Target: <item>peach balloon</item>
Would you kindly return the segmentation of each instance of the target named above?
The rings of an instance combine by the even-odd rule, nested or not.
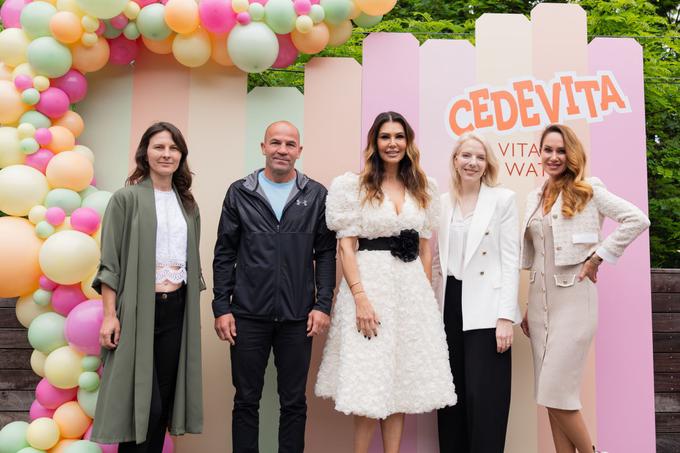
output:
[[[41,248],[42,242],[35,234],[33,225],[27,219],[7,216],[0,218],[0,267],[0,297],[6,298],[17,297],[31,293],[39,287],[38,281],[41,274],[39,263],[39,252]]]
[[[58,425],[61,437],[71,439],[78,439],[82,437],[89,427],[92,421],[81,408],[77,401],[70,401],[59,406],[54,413],[52,418],[56,423]]]
[[[347,20],[337,25],[329,25],[329,38],[328,47],[337,47],[343,44],[349,40],[352,34],[353,28],[352,21]]]
[[[198,26],[200,22],[198,3],[194,0],[169,0],[165,6],[165,21],[169,28],[178,33],[186,34],[193,32]]]
[[[80,136],[84,130],[84,122],[82,118],[79,114],[72,110],[68,110],[62,117],[53,122],[53,125],[62,126],[70,130],[76,138]]]
[[[18,91],[13,83],[7,80],[0,80],[0,107],[0,124],[7,125],[12,125],[16,123],[24,112],[26,111],[28,106],[22,102],[21,93]]]
[[[292,40],[296,48],[301,52],[307,54],[315,54],[321,52],[328,44],[330,36],[328,26],[322,22],[317,24],[307,33],[301,33],[297,30],[293,30],[291,33]]]
[[[47,181],[52,188],[66,188],[78,192],[88,187],[94,175],[94,171],[92,162],[80,153],[73,151],[65,151],[54,156],[50,161],[46,169]]]
[[[174,39],[177,34],[171,33],[168,37],[162,40],[152,40],[142,36],[142,40],[145,46],[152,52],[159,54],[164,55],[172,53],[172,48]]]
[[[52,34],[58,41],[69,44],[77,42],[81,38],[83,31],[80,18],[72,12],[68,11],[59,11],[53,15],[49,22],[49,27]]]
[[[81,43],[74,44],[71,48],[73,63],[73,67],[83,73],[98,71],[106,65],[109,59],[110,51],[108,43],[106,39],[99,37],[95,43],[91,46],[86,46]]]
[[[91,285],[98,272],[95,268],[95,271],[88,277],[81,282],[81,290],[86,297],[90,299],[98,299],[102,297],[99,294]],[[96,236],[100,234],[101,228],[95,235]],[[95,240],[99,243],[99,241],[95,236]]]
[[[78,439],[61,439],[55,446],[48,451],[50,453],[65,453],[68,446],[78,441]]]
[[[52,139],[50,143],[44,147],[55,153],[72,150],[75,146],[75,137],[69,129],[63,126],[53,126],[48,129],[52,135]]]
[[[366,14],[372,16],[380,16],[386,14],[393,9],[396,4],[397,0],[355,0],[361,10]]]
[[[227,46],[227,39],[228,33],[218,35],[210,34],[211,46],[211,56],[212,60],[219,64],[223,66],[235,66],[231,59],[228,53]]]
[[[48,312],[53,311],[50,304],[46,306],[39,305],[35,303],[31,294],[20,297],[17,301],[15,307],[15,313],[19,321],[24,327],[28,328],[31,322],[39,315]]]
[[[11,81],[13,77],[12,76],[12,71],[4,62],[0,62],[0,80],[6,80]]]

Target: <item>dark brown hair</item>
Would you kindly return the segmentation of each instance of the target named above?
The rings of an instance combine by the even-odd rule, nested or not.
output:
[[[365,165],[360,177],[360,186],[366,192],[362,202],[371,202],[375,201],[382,202],[384,195],[381,188],[385,172],[384,163],[379,153],[377,144],[379,132],[382,125],[388,122],[396,122],[402,125],[405,132],[407,145],[404,157],[399,163],[398,175],[409,194],[415,198],[421,208],[426,209],[432,198],[428,192],[428,184],[426,175],[419,165],[420,152],[415,143],[415,134],[412,128],[402,115],[392,111],[379,113],[368,133],[367,146],[364,151]]]
[[[142,136],[135,154],[135,159],[136,167],[132,174],[126,179],[126,185],[134,185],[149,177],[150,173],[150,167],[148,161],[148,148],[151,138],[158,133],[165,131],[169,132],[173,141],[181,153],[181,157],[179,166],[172,176],[172,183],[179,195],[183,205],[187,211],[193,211],[196,205],[195,200],[191,192],[192,174],[187,163],[188,149],[186,142],[180,130],[172,124],[167,122],[157,122],[149,127]]]

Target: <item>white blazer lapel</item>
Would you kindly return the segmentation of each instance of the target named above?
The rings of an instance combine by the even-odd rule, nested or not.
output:
[[[486,232],[495,209],[497,201],[493,191],[486,185],[482,183],[468,234],[465,252],[464,267],[466,267],[479,246]]]

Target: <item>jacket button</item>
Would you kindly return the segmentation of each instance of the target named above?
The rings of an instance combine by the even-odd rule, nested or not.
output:
[[[559,251],[563,249],[562,248],[561,246],[557,246],[556,249],[557,250]]]
[[[485,235],[489,235],[489,231],[487,231],[486,230]]]
[[[557,219],[558,216],[555,214],[553,214],[552,217],[553,219]]]
[[[482,271],[481,270],[480,275],[484,275],[484,271]]]
[[[482,255],[486,255],[488,253],[486,251],[482,251]]]
[[[166,300],[168,297],[167,293],[162,293],[161,298],[162,300]]]

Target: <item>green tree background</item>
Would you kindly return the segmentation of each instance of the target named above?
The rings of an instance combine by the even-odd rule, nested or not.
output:
[[[588,12],[588,31],[590,38],[598,36],[619,36],[633,37],[643,46],[645,88],[649,205],[651,221],[651,258],[653,267],[680,268],[680,2],[671,0],[570,0],[581,5]],[[351,39],[342,46],[325,50],[320,56],[338,56],[351,57],[361,62],[361,45],[367,33],[376,31],[411,32],[422,42],[431,38],[467,39],[474,43],[475,20],[484,13],[512,13],[529,15],[531,10],[539,1],[505,0],[398,0],[397,5],[382,22],[370,29],[355,28]],[[263,73],[249,75],[249,89],[258,86],[294,86],[302,91],[304,82],[304,65],[311,57],[303,55],[295,65],[283,70],[270,70]]]

